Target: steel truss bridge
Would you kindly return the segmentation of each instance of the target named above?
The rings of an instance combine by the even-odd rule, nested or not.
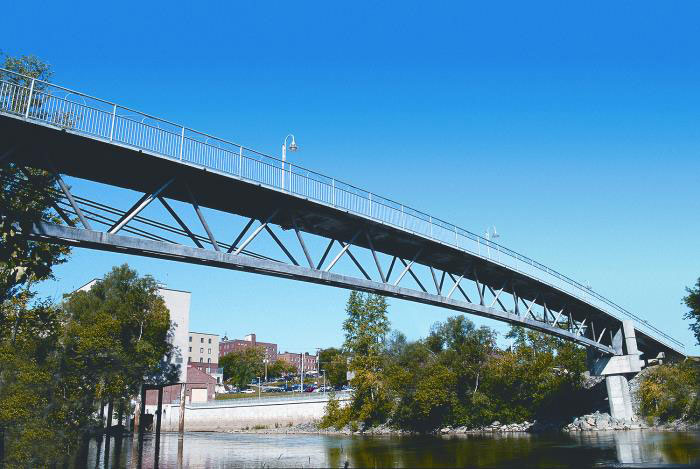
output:
[[[195,130],[66,88],[0,69],[0,166],[12,162],[24,170],[25,177],[31,179],[30,167],[55,172],[61,189],[50,189],[56,213],[66,224],[37,223],[28,235],[36,240],[238,270],[375,293],[463,312],[533,329],[575,342],[604,355],[614,355],[613,337],[621,328],[622,320],[634,319],[639,348],[648,360],[662,352],[677,359],[686,355],[682,344],[639,317],[578,282],[538,262],[473,233],[419,211],[338,180]],[[60,174],[145,194],[128,207],[120,208],[72,193]],[[164,217],[145,216],[157,206]],[[217,229],[211,221],[226,219]],[[266,252],[252,251],[253,245],[263,247]]]

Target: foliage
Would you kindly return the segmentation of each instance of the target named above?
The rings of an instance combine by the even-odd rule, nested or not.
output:
[[[679,419],[695,421],[700,420],[700,397],[698,393],[700,386],[700,367],[694,361],[686,361],[681,363],[659,365],[645,371],[639,387],[640,411],[645,417],[656,417],[663,421],[669,421]]]
[[[53,277],[51,268],[66,261],[69,251],[68,247],[32,240],[24,234],[36,223],[41,222],[61,223],[61,219],[51,213],[54,200],[49,191],[57,186],[56,178],[47,172],[18,166],[14,163],[0,162],[0,204],[3,208],[0,214],[0,304],[11,298],[22,294],[22,289],[28,289],[33,283]]]
[[[67,296],[63,304],[66,317],[64,346],[66,350],[65,367],[82,369],[85,376],[94,374],[96,397],[100,399],[126,399],[138,394],[142,383],[161,384],[177,382],[180,368],[170,362],[175,350],[170,340],[172,332],[169,312],[158,292],[158,284],[152,276],[139,277],[137,273],[125,264],[115,268],[86,291],[77,291]]]
[[[225,381],[240,388],[248,386],[252,379],[264,375],[264,348],[256,346],[253,347],[246,347],[241,350],[236,350],[229,353],[219,359],[219,366],[223,368],[223,376]]]
[[[390,402],[385,381],[383,377],[383,359],[382,355],[385,337],[389,330],[389,322],[387,316],[387,303],[384,297],[377,295],[366,295],[353,291],[348,299],[346,310],[348,316],[343,325],[345,332],[344,352],[351,357],[349,370],[355,374],[350,384],[354,389],[353,398],[349,406],[350,420],[358,423],[365,427],[380,423],[387,419],[390,409]]]
[[[339,430],[349,424],[354,423],[354,427],[357,428],[357,424],[352,421],[352,410],[350,406],[341,406],[339,401],[334,394],[331,394],[325,408],[324,415],[319,423],[320,428],[328,428],[333,427]]]
[[[122,404],[136,392],[145,379],[160,382],[168,381],[178,374],[177,368],[161,364],[172,354],[172,345],[167,341],[170,328],[169,312],[156,292],[155,282],[151,277],[139,278],[134,271],[122,266],[115,269],[89,291],[77,292],[68,296],[60,307],[47,302],[33,302],[33,294],[25,290],[3,303],[5,315],[0,325],[0,361],[4,364],[0,371],[0,425],[5,428],[8,464],[12,466],[43,467],[77,453],[81,443],[97,425],[96,414],[97,404],[103,399],[113,399]],[[7,321],[8,316],[22,320]]]
[[[280,359],[278,359],[270,365],[268,365],[267,373],[268,377],[273,378],[287,376],[296,372],[297,368],[292,364]]]
[[[329,384],[335,386],[347,384],[347,373],[348,369],[347,364],[347,357],[340,349],[331,347],[319,351],[319,368],[326,371],[326,378]]]
[[[572,343],[540,333],[513,327],[507,336],[514,344],[509,350],[501,350],[496,346],[496,332],[486,327],[477,327],[463,316],[450,317],[445,321],[434,324],[428,336],[423,340],[409,341],[399,331],[393,331],[387,340],[386,303],[378,298],[353,292],[348,300],[344,352],[351,356],[350,369],[355,375],[351,382],[354,392],[350,404],[344,408],[332,400],[328,403],[322,425],[340,427],[353,424],[365,427],[390,421],[392,425],[406,430],[428,432],[447,425],[480,426],[494,421],[511,422],[536,419],[568,418],[588,411],[588,399],[584,399],[583,378],[586,354],[584,349]]]
[[[683,302],[690,310],[684,314],[684,319],[692,321],[688,328],[694,333],[698,345],[700,345],[700,278],[698,278],[696,285],[692,288],[685,288],[688,294],[683,298]]]
[[[393,393],[399,401],[394,409],[393,421],[400,426],[416,431],[428,431],[446,424],[466,424],[481,423],[482,401],[479,389],[485,378],[488,361],[495,350],[495,333],[486,327],[478,328],[463,316],[450,317],[446,322],[434,324],[428,337],[422,341],[407,343],[401,334],[395,333],[390,343],[388,380]]]

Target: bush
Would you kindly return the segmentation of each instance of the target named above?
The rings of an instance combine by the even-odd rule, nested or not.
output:
[[[694,421],[700,420],[700,404],[698,397],[698,386],[700,382],[700,370],[697,364],[689,361],[683,363],[657,366],[646,372],[640,384],[639,392],[640,400],[640,411],[644,417],[658,418],[662,421],[669,421],[679,419]]]
[[[341,407],[337,398],[333,395],[331,395],[326,406],[324,415],[320,422],[319,426],[322,428],[327,428],[334,427],[337,431],[349,424],[351,416],[349,406]]]

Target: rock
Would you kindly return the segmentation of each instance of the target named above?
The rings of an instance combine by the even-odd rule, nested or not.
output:
[[[493,427],[498,427],[502,424],[500,422],[496,420],[497,421],[492,422],[491,425]]]
[[[450,429],[449,427],[445,427],[440,430],[440,433],[445,434],[450,433]]]

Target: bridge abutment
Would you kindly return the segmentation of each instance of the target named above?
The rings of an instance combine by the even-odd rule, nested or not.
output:
[[[640,359],[641,352],[638,350],[633,320],[623,320],[621,328],[612,335],[612,345],[616,354],[612,356],[589,355],[589,368],[592,375],[605,376],[611,417],[619,419],[630,420],[635,416],[631,398],[628,379],[641,371],[644,361]]]

